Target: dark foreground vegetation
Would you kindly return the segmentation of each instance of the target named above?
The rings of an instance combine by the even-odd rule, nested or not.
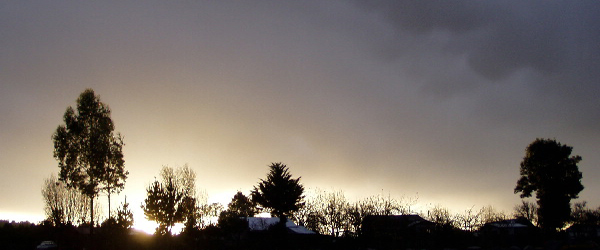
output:
[[[423,219],[417,215],[406,215],[404,216],[372,216],[365,219],[361,235],[335,237],[330,235],[316,234],[297,234],[278,224],[262,231],[250,230],[246,224],[242,223],[234,230],[213,225],[200,229],[191,230],[177,235],[151,235],[130,229],[125,229],[105,224],[95,229],[93,237],[89,233],[87,226],[76,227],[71,225],[55,226],[48,223],[35,224],[27,222],[17,222],[0,221],[0,249],[35,249],[43,241],[54,241],[58,247],[51,249],[71,249],[75,250],[86,249],[146,249],[150,250],[167,249],[177,250],[196,249],[358,249],[509,249],[513,250],[524,249],[599,249],[598,225],[588,225],[584,228],[575,226],[561,232],[547,233],[532,225],[527,224],[526,220],[507,220],[504,225],[489,223],[474,231],[469,231],[437,224]],[[516,225],[527,225],[525,228]]]

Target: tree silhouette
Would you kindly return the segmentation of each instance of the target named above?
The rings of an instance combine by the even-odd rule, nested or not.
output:
[[[480,210],[481,218],[481,222],[482,226],[483,224],[495,222],[509,219],[510,216],[501,211],[496,210],[492,205],[487,205],[489,206],[483,206]]]
[[[427,212],[427,219],[435,223],[438,228],[443,230],[455,228],[457,223],[456,220],[455,216],[454,216],[450,213],[449,209],[440,205],[437,205],[431,209]]]
[[[165,185],[156,180],[147,189],[147,197],[144,202],[145,203],[142,208],[147,219],[158,222],[159,226],[156,230],[157,235],[165,235],[170,233],[170,229],[174,224],[183,220],[182,214],[177,209],[176,204],[180,203],[182,197],[180,193],[176,192],[172,182],[168,181]]]
[[[410,214],[410,206],[414,205],[415,198],[409,198],[408,202],[404,202],[391,197],[390,195],[386,196],[381,194],[373,195],[352,203],[347,200],[343,191],[326,191],[317,189],[305,199],[302,208],[295,212],[293,218],[296,223],[321,234],[326,234],[337,237],[341,236],[348,237],[359,237],[362,233],[362,228],[363,220],[368,216],[377,215],[390,216],[388,215]]]
[[[582,174],[579,172],[577,164],[582,159],[579,155],[571,156],[572,147],[561,144],[555,140],[538,138],[527,147],[526,151],[526,155],[520,165],[520,177],[514,190],[515,193],[520,193],[521,198],[530,197],[535,190],[538,206],[538,224],[544,229],[553,231],[562,228],[569,219],[571,210],[570,205],[570,200],[578,197],[579,192],[584,188],[581,182]]]
[[[517,218],[522,218],[526,219],[534,225],[538,225],[537,216],[538,205],[534,202],[530,202],[522,199],[521,204],[515,206],[513,215]]]
[[[63,118],[65,125],[59,125],[52,137],[54,145],[54,157],[59,163],[60,170],[59,179],[65,182],[67,186],[77,188],[90,199],[90,233],[93,234],[94,216],[94,199],[98,194],[100,190],[106,187],[115,187],[119,191],[128,173],[123,171],[124,163],[122,151],[123,141],[119,134],[115,135],[113,122],[110,116],[111,111],[107,105],[101,102],[92,89],[86,89],[77,100],[77,114],[72,107],[68,107]],[[110,192],[115,189],[109,188]]]
[[[111,217],[107,218],[101,225],[100,237],[100,241],[98,241],[96,247],[99,249],[128,249],[132,248],[129,246],[130,230],[133,225],[133,214],[129,208],[129,204],[125,199],[125,202],[121,204],[121,206],[117,208],[117,215],[115,218]]]
[[[129,208],[129,202],[128,204],[126,200],[125,201],[117,211],[117,217],[116,222],[119,227],[124,229],[128,229],[132,228],[134,221],[133,214],[131,210]]]
[[[243,194],[242,192],[238,191],[234,196],[229,204],[227,209],[220,212],[218,220],[218,226],[222,229],[227,233],[233,235],[237,235],[244,231],[248,227],[244,217],[253,217],[257,212],[256,204],[248,197]]]
[[[454,220],[455,220],[456,225],[460,228],[464,230],[472,232],[476,230],[480,227],[482,223],[481,218],[482,214],[481,211],[479,211],[475,210],[473,205],[473,207],[469,208],[464,211],[464,213],[456,215]]]
[[[303,226],[308,229],[321,234],[326,234],[331,232],[327,230],[326,225],[324,212],[325,210],[324,193],[319,190],[312,195],[308,195],[308,197],[304,199],[304,204],[298,211],[294,213],[294,219],[297,224]]]
[[[251,193],[252,200],[262,207],[270,210],[272,216],[279,217],[282,224],[286,222],[286,216],[290,216],[296,211],[305,204],[302,202],[303,198],[304,187],[299,182],[300,178],[292,179],[287,166],[281,163],[273,163],[269,166],[270,171],[266,179],[261,179],[257,186],[255,186]]]
[[[304,203],[304,207],[300,210],[309,210],[304,212],[301,223],[321,234],[328,234],[335,237],[340,237],[342,232],[346,234],[351,230],[350,226],[351,222],[351,207],[352,207],[341,190],[337,191],[333,190],[329,192],[327,191],[317,190],[316,195]]]
[[[124,163],[122,151],[123,144],[122,135],[118,134],[111,139],[110,150],[109,162],[106,169],[104,185],[102,189],[107,195],[108,200],[108,204],[109,218],[112,218],[111,213],[111,193],[119,193],[123,190],[126,178],[129,172],[124,170]]]
[[[176,172],[176,178],[179,188],[183,195],[183,197],[180,205],[183,212],[184,220],[185,224],[184,230],[187,232],[195,228],[198,224],[197,215],[198,210],[197,201],[198,201],[197,196],[195,182],[196,178],[196,174],[187,164],[182,167],[178,168]]]
[[[164,166],[161,171],[161,181],[156,180],[146,189],[147,193],[147,197],[141,207],[147,219],[157,222],[159,225],[155,232],[159,235],[167,235],[171,234],[171,230],[175,223],[187,222],[196,212],[197,208],[195,205],[196,198],[191,195],[195,194],[195,174],[187,165],[182,168],[178,168],[177,173],[170,167]]]
[[[254,216],[257,212],[256,204],[248,197],[243,194],[242,192],[238,191],[234,196],[231,201],[228,205],[227,211],[228,211],[234,214],[238,217],[254,217]]]
[[[77,190],[76,189],[67,187],[63,182],[57,180],[56,176],[53,173],[51,176],[45,179],[42,188],[42,196],[45,205],[44,209],[46,214],[46,219],[56,226],[67,224],[85,223],[89,205],[87,197]]]
[[[600,208],[596,209],[596,210],[588,208],[586,200],[581,202],[578,202],[573,205],[573,209],[571,217],[572,217],[573,223],[583,225],[600,225]]]

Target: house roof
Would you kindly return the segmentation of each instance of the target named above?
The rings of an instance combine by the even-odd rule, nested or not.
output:
[[[366,216],[365,220],[371,222],[381,223],[384,222],[390,223],[401,224],[409,227],[414,225],[421,224],[433,224],[433,222],[431,222],[422,218],[422,217],[418,215],[414,215],[410,214],[411,215],[372,215]]]
[[[279,223],[281,218],[271,217],[246,217],[247,223],[248,221],[248,226],[251,231],[262,231],[267,230],[271,227]],[[305,228],[306,227],[296,225],[295,223],[288,219],[285,224],[287,229],[297,234],[317,234],[312,231]]]
[[[486,223],[486,225],[499,228],[525,228],[530,227],[533,225],[529,225],[519,220],[515,219],[512,219],[508,220],[503,220],[494,222]]]
[[[374,215],[370,216],[366,216],[362,223],[363,227],[363,231],[367,233],[376,234],[386,231],[421,230],[422,230],[434,227],[435,223],[424,219],[418,215]]]

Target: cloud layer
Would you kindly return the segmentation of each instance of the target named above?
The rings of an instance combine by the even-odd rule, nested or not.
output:
[[[537,137],[550,137],[572,146],[584,158],[581,165],[586,189],[581,196],[594,204],[599,188],[592,180],[600,175],[595,167],[600,161],[595,150],[599,142],[600,44],[600,5],[593,1],[535,3],[519,1],[482,2],[460,1],[308,1],[210,2],[178,1],[170,3],[151,1],[143,3],[61,1],[36,3],[18,2],[0,4],[0,68],[0,136],[1,196],[13,201],[26,195],[32,204],[2,203],[0,211],[42,212],[39,190],[43,178],[58,170],[52,156],[51,134],[59,123],[64,111],[86,87],[93,87],[112,108],[116,129],[125,135],[126,165],[131,173],[125,192],[135,204],[141,202],[145,186],[163,165],[189,165],[199,173],[199,185],[215,196],[223,194],[226,200],[238,190],[247,191],[266,172],[266,165],[273,161],[284,161],[309,186],[342,189],[355,197],[381,192],[412,195],[418,193],[423,203],[441,203],[456,208],[492,204],[508,211],[519,198],[512,193],[525,147]]]

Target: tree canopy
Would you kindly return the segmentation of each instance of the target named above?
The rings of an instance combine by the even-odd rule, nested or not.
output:
[[[292,178],[287,166],[282,163],[273,163],[269,166],[270,170],[266,179],[261,179],[261,180],[251,193],[252,200],[262,207],[270,210],[272,216],[280,217],[284,223],[283,219],[299,209],[303,206],[304,194],[303,196],[304,189],[303,185],[299,183],[301,177],[294,179]]]
[[[254,216],[257,212],[256,205],[249,197],[245,196],[242,192],[238,191],[234,196],[228,206],[227,210],[234,214],[238,217],[254,217]]]
[[[244,217],[253,217],[257,212],[256,204],[248,197],[243,194],[242,192],[238,191],[234,196],[228,206],[226,210],[220,212],[218,219],[218,224],[220,228],[231,233],[236,232],[238,233],[246,229],[248,225]]]
[[[166,166],[163,167],[160,174],[160,181],[156,180],[146,189],[147,193],[147,197],[141,207],[147,219],[157,222],[159,225],[155,232],[160,235],[167,235],[171,233],[171,229],[175,223],[180,223],[192,219],[197,209],[196,204],[196,199],[193,195],[195,194],[195,173],[186,165],[181,168],[178,168],[176,172],[173,168]]]
[[[535,193],[538,205],[538,223],[542,228],[554,230],[562,228],[569,219],[571,210],[570,205],[570,200],[577,198],[579,193],[584,188],[581,182],[582,174],[578,169],[577,163],[582,159],[579,155],[571,156],[572,151],[572,147],[560,143],[555,140],[538,138],[526,148],[526,154],[520,165],[520,177],[514,190],[515,193],[520,193],[521,198],[530,197],[534,191]]]
[[[91,199],[91,226],[93,227],[94,208],[93,201],[101,190],[105,190],[109,193],[122,190],[128,172],[124,170],[124,163],[122,151],[123,141],[119,133],[115,134],[110,108],[102,102],[92,89],[86,89],[77,100],[76,112],[72,107],[68,107],[63,117],[64,125],[59,125],[52,137],[54,145],[54,157],[58,162],[60,168],[59,179],[65,182],[67,186],[76,188]]]

